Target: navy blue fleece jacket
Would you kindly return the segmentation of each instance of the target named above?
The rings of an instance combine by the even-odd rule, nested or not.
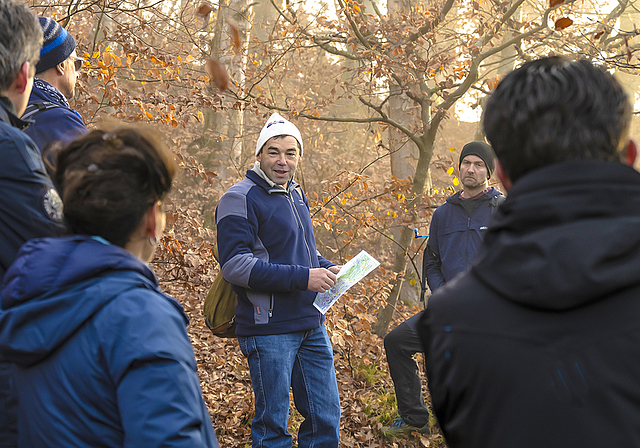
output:
[[[36,78],[29,100],[29,104],[36,103],[52,103],[58,107],[49,108],[32,116],[34,123],[24,132],[31,137],[41,151],[50,143],[58,141],[63,144],[67,144],[74,139],[88,132],[86,127],[79,113],[69,107],[69,103],[59,91],[49,84],[42,80]]]
[[[218,244],[222,274],[233,286],[238,295],[238,305],[236,309],[236,335],[244,336],[280,334],[317,328],[323,323],[324,317],[313,305],[316,293],[307,289],[310,268],[327,267],[334,265],[320,255],[317,251],[308,202],[298,185],[292,181],[286,189],[271,186],[254,171],[248,170],[245,179],[232,186],[222,197],[216,209]]]
[[[461,204],[460,191],[448,198],[446,202],[435,210],[431,221],[428,244],[424,254],[425,271],[428,284],[432,292],[439,288],[470,267],[474,259],[490,220],[498,204],[498,198],[503,194],[492,186],[482,196],[482,201],[473,212],[469,215]]]

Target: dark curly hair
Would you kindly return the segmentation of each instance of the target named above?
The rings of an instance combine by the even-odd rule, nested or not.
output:
[[[101,236],[113,244],[124,247],[148,210],[158,201],[163,199],[169,191],[176,171],[176,163],[172,154],[156,137],[153,130],[141,126],[119,125],[110,129],[95,130],[73,141],[63,148],[52,147],[49,151],[55,153],[54,181],[63,200],[65,222],[70,233]]]

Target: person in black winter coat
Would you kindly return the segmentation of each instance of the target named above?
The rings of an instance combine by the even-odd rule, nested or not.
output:
[[[640,174],[632,168],[638,151],[628,135],[632,107],[621,86],[610,74],[588,62],[552,57],[530,62],[506,76],[487,102],[483,126],[498,159],[496,171],[509,195],[497,211],[472,269],[433,295],[419,325],[434,410],[449,448],[494,447],[640,447],[640,206]]]
[[[459,161],[460,176],[463,189],[448,198],[446,202],[435,210],[431,221],[428,244],[423,256],[423,274],[432,292],[438,289],[464,271],[470,266],[474,259],[490,220],[497,206],[504,198],[501,192],[492,187],[488,187],[488,180],[494,171],[494,155],[490,145],[480,141],[475,141],[466,144],[462,149]],[[394,385],[400,417],[395,419],[390,427],[382,429],[385,436],[395,436],[413,432],[430,433],[430,414],[422,395],[420,374],[413,356],[423,350],[416,327],[422,313],[418,313],[400,324],[385,337],[384,342],[389,369]]]

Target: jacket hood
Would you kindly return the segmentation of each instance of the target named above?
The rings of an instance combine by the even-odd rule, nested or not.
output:
[[[71,236],[73,237],[33,239],[22,246],[15,261],[6,274],[0,304],[0,353],[7,359],[20,365],[28,366],[38,362],[54,351],[81,327],[89,319],[120,293],[137,286],[157,289],[157,280],[146,264],[120,247],[87,236]],[[107,276],[113,276],[115,281],[101,281]]]
[[[471,273],[506,299],[529,307],[550,310],[565,310],[585,305],[603,298],[616,291],[640,284],[640,173],[622,163],[589,161],[558,164],[537,170],[519,179],[495,214],[493,224],[485,236],[484,244]]]

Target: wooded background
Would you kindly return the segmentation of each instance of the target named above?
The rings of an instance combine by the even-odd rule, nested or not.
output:
[[[506,73],[526,61],[554,53],[588,59],[616,74],[636,102],[638,89],[640,0],[544,0],[445,0],[423,1],[389,0],[211,1],[58,0],[28,2],[38,14],[55,18],[76,37],[79,56],[85,58],[73,104],[91,128],[107,117],[150,123],[167,138],[183,169],[169,201],[167,230],[153,266],[165,290],[179,299],[191,319],[189,331],[195,350],[203,392],[222,447],[249,446],[253,403],[248,367],[234,340],[215,339],[204,325],[201,305],[218,268],[211,251],[216,236],[214,214],[219,197],[254,164],[255,141],[267,117],[276,110],[300,128],[306,149],[296,176],[308,196],[319,250],[326,258],[341,264],[364,249],[381,262],[381,267],[349,291],[327,314],[327,328],[334,344],[336,368],[342,403],[341,445],[347,447],[444,446],[434,421],[434,435],[385,440],[379,430],[398,415],[381,339],[388,330],[420,309],[417,303],[424,238],[414,239],[413,228],[426,235],[433,210],[458,188],[458,156],[465,142],[484,138],[478,123],[486,97]],[[294,434],[301,419],[292,406],[290,425]],[[635,121],[631,135],[639,135]]]

